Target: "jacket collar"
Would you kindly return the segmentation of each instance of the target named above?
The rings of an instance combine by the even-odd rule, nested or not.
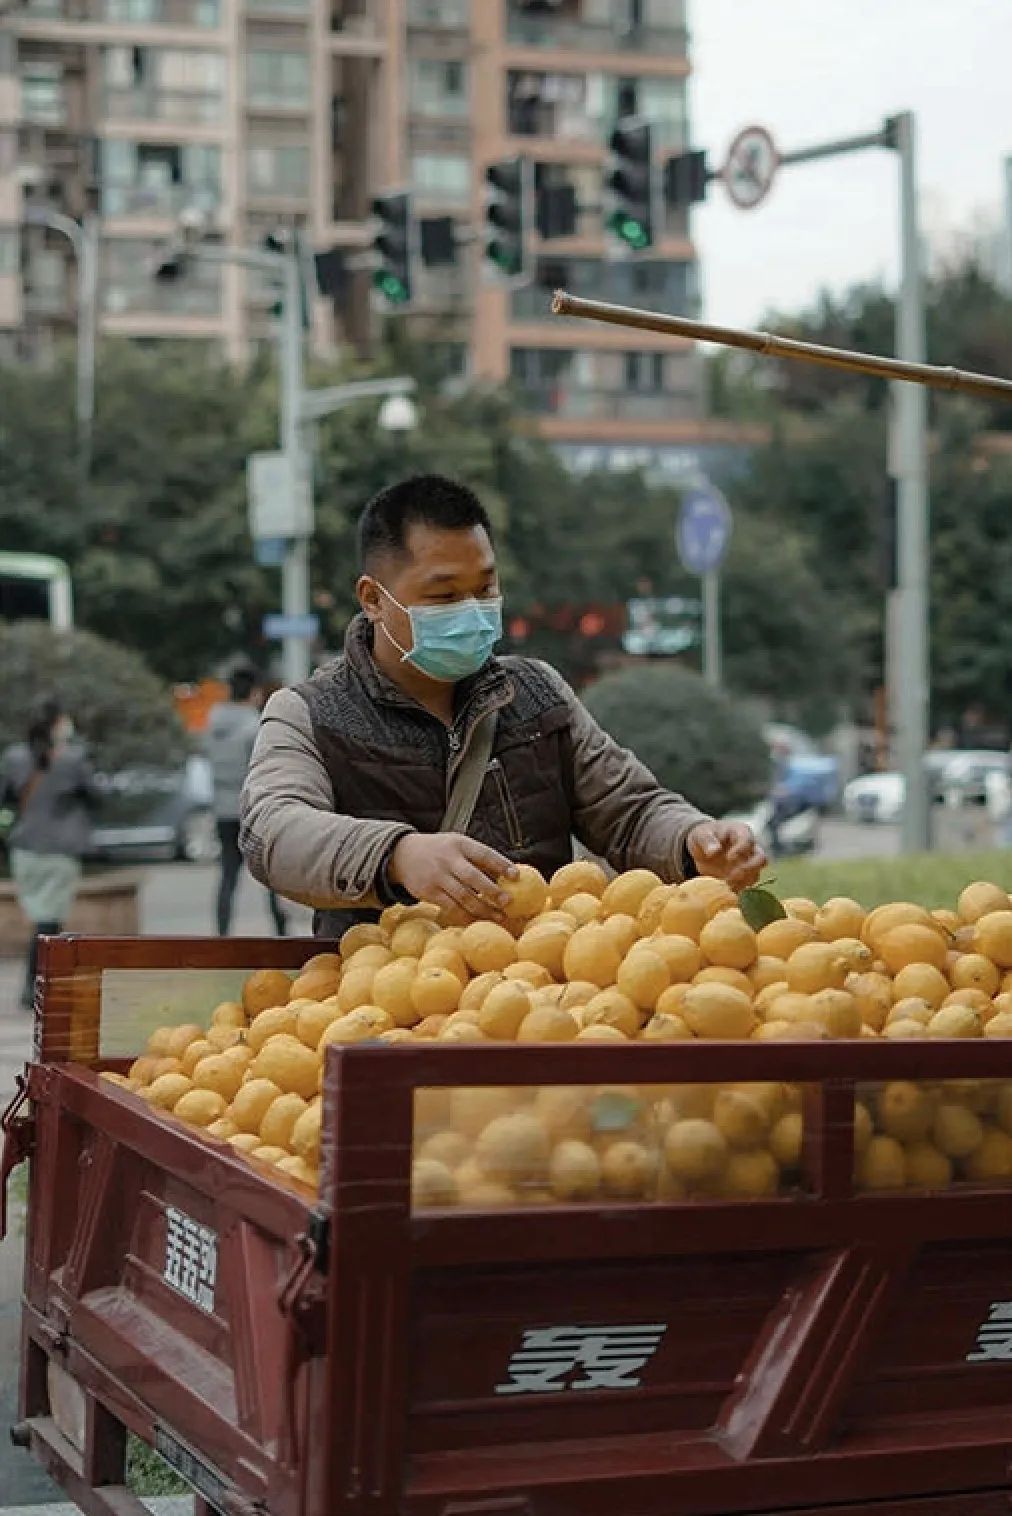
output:
[[[379,703],[403,707],[421,712],[432,719],[429,712],[409,695],[402,690],[378,668],[372,653],[373,633],[372,625],[364,613],[358,613],[350,623],[346,632],[344,649],[346,661],[362,684],[369,698]],[[511,702],[515,693],[515,682],[499,659],[493,657],[474,675],[458,683],[455,689],[455,726],[470,729],[474,722],[492,710],[501,708]]]

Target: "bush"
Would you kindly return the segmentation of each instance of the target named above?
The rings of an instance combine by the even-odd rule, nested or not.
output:
[[[186,734],[175,710],[169,691],[135,652],[86,631],[55,632],[44,622],[24,621],[0,625],[0,666],[3,670],[4,699],[0,708],[0,747],[24,739],[32,702],[42,693],[54,693],[69,712],[99,771],[111,772],[135,765],[165,765],[180,761],[187,750]]]
[[[717,816],[751,805],[769,790],[770,755],[757,720],[739,701],[707,684],[695,673],[669,665],[652,665],[607,675],[586,691],[586,704],[599,722],[622,745],[632,749],[666,787],[682,792],[705,812]]]

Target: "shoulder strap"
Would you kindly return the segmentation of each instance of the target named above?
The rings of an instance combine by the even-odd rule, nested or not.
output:
[[[461,758],[451,786],[446,810],[440,826],[440,831],[466,833],[474,812],[492,751],[497,723],[497,713],[493,710],[480,719],[472,729],[466,750]]]
[[[17,811],[19,816],[27,810],[34,793],[42,779],[42,771],[36,767],[19,793],[17,800]]]

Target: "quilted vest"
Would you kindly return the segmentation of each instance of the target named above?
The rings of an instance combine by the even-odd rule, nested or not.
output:
[[[492,659],[475,677],[457,686],[456,716],[450,729],[380,674],[371,654],[371,627],[362,615],[349,626],[344,654],[297,688],[309,710],[314,737],[334,790],[336,811],[355,818],[402,821],[422,832],[437,832],[446,809],[449,785],[475,723],[491,709],[498,713],[494,745],[468,834],[514,860],[532,864],[547,876],[572,858],[571,826],[572,798],[568,705],[558,686],[537,662],[521,658]],[[319,912],[314,927],[317,935],[338,936],[353,922],[376,919],[376,910]]]

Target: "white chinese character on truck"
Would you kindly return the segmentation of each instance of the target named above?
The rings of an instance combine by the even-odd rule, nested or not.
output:
[[[167,1207],[166,1212],[166,1237],[163,1276],[167,1284],[208,1314],[214,1313],[217,1267],[217,1235],[213,1230],[197,1222],[174,1207]]]
[[[1012,1300],[992,1302],[987,1318],[978,1330],[974,1351],[967,1355],[966,1361],[970,1363],[993,1362],[1012,1363]]]
[[[524,1332],[522,1344],[509,1359],[506,1380],[496,1386],[495,1394],[533,1394],[583,1390],[621,1390],[638,1388],[642,1380],[642,1372],[653,1356],[666,1330],[666,1324],[586,1326],[561,1326],[530,1329]]]

